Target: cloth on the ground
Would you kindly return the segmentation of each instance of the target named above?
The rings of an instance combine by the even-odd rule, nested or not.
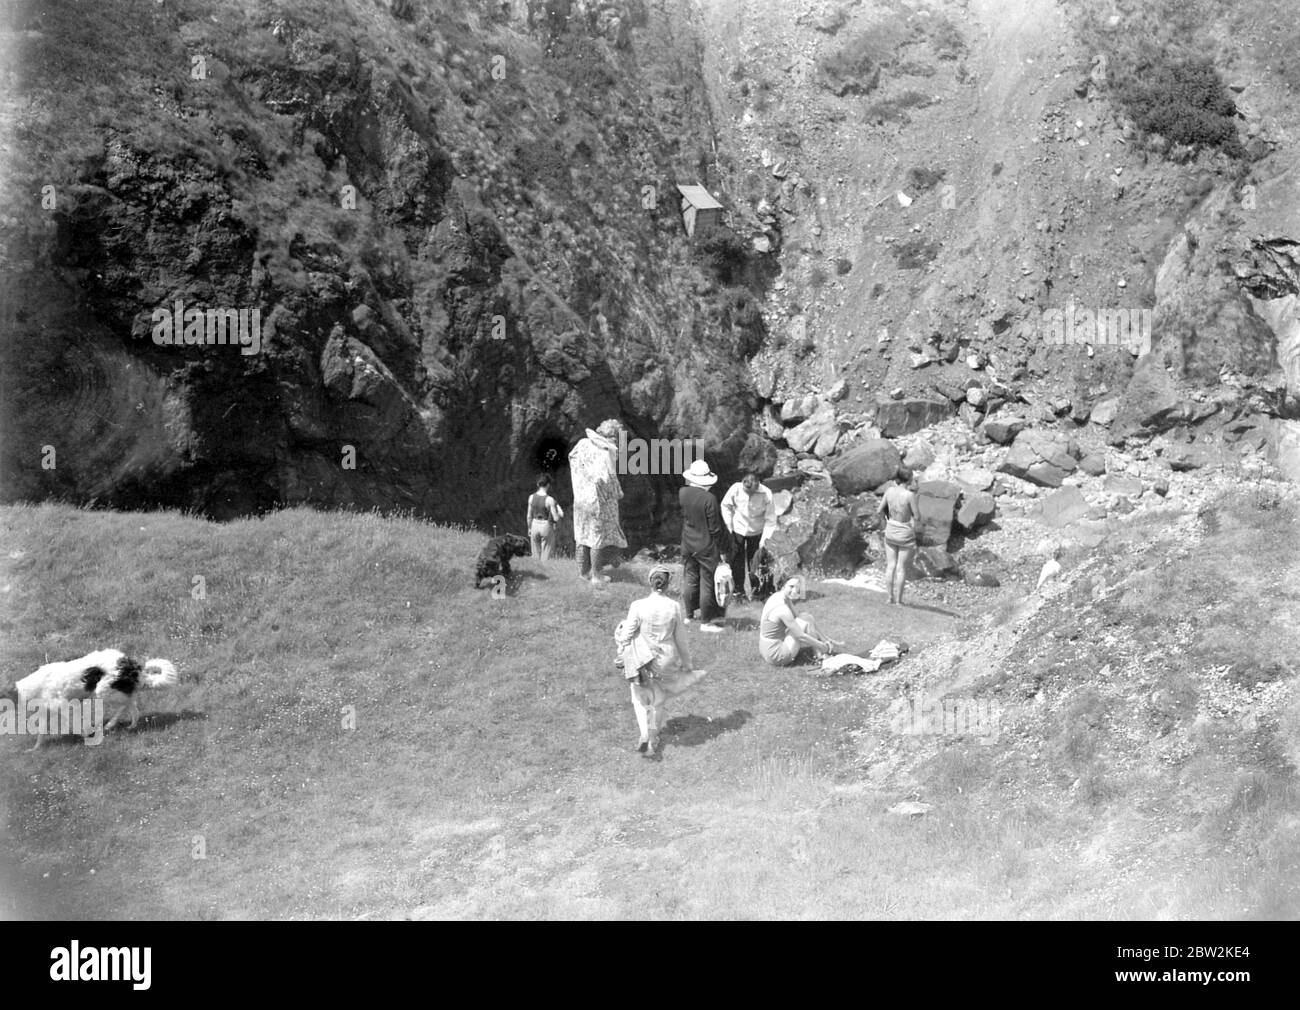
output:
[[[821,662],[821,669],[823,673],[840,674],[847,674],[859,671],[863,673],[875,672],[882,665],[879,659],[861,657],[845,653],[841,653],[824,657]]]
[[[869,656],[874,660],[878,660],[882,662],[896,660],[901,656],[901,651],[896,644],[886,640],[882,640],[870,651]]]

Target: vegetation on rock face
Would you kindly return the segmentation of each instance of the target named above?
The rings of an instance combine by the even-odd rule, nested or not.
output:
[[[1242,157],[1245,152],[1237,133],[1235,104],[1210,60],[1199,58],[1175,61],[1152,58],[1116,75],[1113,87],[1114,96],[1128,112],[1139,129],[1148,135],[1161,135],[1173,144],[1220,150],[1232,157]]]
[[[17,316],[1,347],[9,439],[0,465],[8,493],[36,499],[51,494],[121,506],[174,505],[225,517],[287,504],[410,507],[440,518],[496,523],[501,502],[530,488],[532,448],[557,426],[570,436],[600,417],[621,413],[639,434],[703,438],[711,416],[746,429],[749,379],[743,356],[762,343],[763,319],[748,299],[729,291],[698,299],[709,265],[695,262],[677,210],[676,181],[715,185],[709,113],[684,5],[615,4],[580,12],[564,5],[506,10],[473,2],[373,4],[370,0],[137,4],[106,0],[91,12],[19,2],[3,12],[23,47],[21,93],[31,95],[13,127],[4,220]],[[196,307],[260,305],[268,330],[262,354],[247,358],[202,347],[156,348],[147,337],[151,309],[179,298]],[[723,249],[717,264],[724,288],[761,288],[765,267]],[[58,424],[65,435],[57,471],[39,469],[40,430]],[[27,197],[49,182],[60,196],[52,211]],[[735,465],[736,446],[709,445],[714,466]],[[343,445],[356,447],[356,469],[339,467]],[[190,76],[192,53],[205,54],[204,77]],[[145,452],[126,450],[165,430]]]
[[[1111,96],[1147,137],[1160,136],[1172,147],[1216,150],[1236,159],[1245,155],[1237,130],[1236,106],[1216,67],[1217,40],[1211,33],[1224,9],[1223,0],[1156,0],[1152,2],[1120,4],[1120,14],[1113,13],[1113,6],[1090,0],[1081,0],[1080,36],[1090,60],[1102,56],[1105,61],[1096,73],[1102,78]]]

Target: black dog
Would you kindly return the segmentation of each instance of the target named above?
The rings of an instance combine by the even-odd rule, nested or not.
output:
[[[510,559],[519,556],[531,556],[530,542],[525,537],[515,534],[506,534],[489,540],[477,556],[474,588],[487,588],[496,584],[497,576],[507,579],[511,576]]]

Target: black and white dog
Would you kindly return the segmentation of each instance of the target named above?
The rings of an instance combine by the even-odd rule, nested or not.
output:
[[[46,664],[15,684],[19,716],[24,719],[29,708],[35,705],[53,706],[90,699],[113,702],[121,706],[104,730],[111,729],[129,712],[133,728],[139,717],[138,691],[142,689],[159,689],[174,686],[178,680],[177,671],[171,662],[161,659],[150,659],[142,663],[113,648],[90,653],[79,659]],[[40,747],[46,736],[42,732],[35,746]]]
[[[515,534],[507,534],[490,539],[480,552],[476,561],[474,588],[487,588],[496,584],[498,575],[507,580],[511,574],[510,560],[515,557],[532,555],[528,538]]]

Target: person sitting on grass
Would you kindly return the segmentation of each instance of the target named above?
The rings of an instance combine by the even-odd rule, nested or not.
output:
[[[765,603],[759,622],[759,648],[762,658],[773,666],[793,666],[806,653],[813,655],[829,655],[841,648],[841,644],[821,635],[811,615],[800,617],[795,611],[794,602],[804,597],[803,579],[798,576],[792,576],[784,581],[779,589]]]

